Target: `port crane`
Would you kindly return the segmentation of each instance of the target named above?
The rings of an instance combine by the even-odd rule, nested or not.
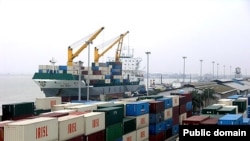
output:
[[[102,27],[96,31],[81,47],[74,53],[73,54],[73,50],[70,45],[68,48],[68,60],[67,64],[68,66],[72,66],[73,64],[73,59],[79,55],[88,45],[89,43],[93,43],[92,42],[100,33],[104,28],[105,27]]]
[[[118,38],[107,48],[101,53],[100,54],[98,53],[99,49],[96,47],[95,46],[94,53],[94,61],[95,63],[99,62],[99,58],[101,57],[108,51],[116,44],[118,43],[118,47],[116,53],[116,57],[120,57],[121,48],[123,39],[125,35],[129,33],[129,31],[125,32],[125,33],[120,35],[119,38]],[[119,58],[118,59],[119,61]]]
[[[119,62],[120,61],[120,57],[121,53],[123,40],[124,36],[125,36],[130,32],[128,31],[124,34],[122,34],[122,36],[120,40],[119,41],[118,45],[115,56],[115,62]]]

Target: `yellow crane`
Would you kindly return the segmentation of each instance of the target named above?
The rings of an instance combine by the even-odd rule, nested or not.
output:
[[[124,36],[128,33],[129,33],[128,30],[125,34],[121,34],[119,38],[114,41],[110,46],[101,53],[100,54],[98,53],[99,49],[96,47],[95,46],[94,53],[94,61],[95,63],[99,62],[99,58],[101,57],[109,50],[116,44],[119,42],[117,51],[119,48],[119,44],[121,46]],[[118,56],[117,54],[116,56]]]
[[[120,57],[121,53],[123,40],[124,36],[126,36],[129,32],[128,30],[126,33],[122,35],[121,39],[119,41],[118,45],[115,56],[115,62],[119,62],[120,61]]]
[[[88,45],[90,43],[97,37],[104,28],[105,27],[102,27],[94,33],[80,48],[74,53],[73,54],[73,50],[69,45],[68,50],[68,60],[67,64],[68,66],[72,66],[73,64],[73,59],[79,55],[83,49],[85,49]]]

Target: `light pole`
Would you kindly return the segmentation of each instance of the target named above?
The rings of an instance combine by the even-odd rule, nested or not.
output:
[[[225,65],[223,66],[224,68],[224,80],[225,78]]]
[[[214,65],[215,61],[212,61],[212,65],[213,63],[212,67],[213,71],[212,69],[213,76],[213,80],[214,78]]]
[[[231,78],[231,70],[232,66],[230,66],[230,80]]]
[[[200,64],[201,62],[200,67],[200,81],[202,81],[202,64],[203,60],[200,60]]]
[[[86,42],[88,45],[88,72],[87,85],[87,101],[89,101],[89,85],[90,81],[89,77],[90,69],[90,44],[92,44],[92,42],[90,41],[86,41]]]
[[[79,85],[78,90],[78,100],[81,101],[81,74],[82,72],[81,67],[83,62],[79,61],[79,71],[78,69],[79,77],[78,87]]]
[[[183,58],[184,62],[183,75],[183,82],[184,84],[185,76],[185,59],[188,57],[184,56]]]
[[[218,78],[218,73],[219,67],[219,63],[217,63],[217,80]]]
[[[148,84],[149,80],[149,55],[152,53],[148,51],[149,52],[145,52],[147,55],[147,97],[149,93],[148,94],[149,82]]]

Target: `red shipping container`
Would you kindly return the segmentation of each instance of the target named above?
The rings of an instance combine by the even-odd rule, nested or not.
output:
[[[164,141],[166,139],[165,134],[166,134],[165,131],[163,131],[155,135],[151,135],[150,133],[149,137],[149,141]]]
[[[87,136],[84,135],[84,137],[83,141],[105,141],[105,130],[101,130],[103,131],[99,131],[95,133],[91,134]]]
[[[155,114],[160,112],[164,112],[165,106],[163,101],[149,101],[149,113],[154,113]]]
[[[192,111],[188,111],[186,112],[187,114],[187,118],[192,116],[192,114],[193,116]]]
[[[172,110],[173,114],[172,112],[172,117],[179,117],[179,106],[174,106],[173,108],[172,106]]]
[[[206,120],[210,118],[210,116],[209,116],[195,115],[197,116],[192,116],[188,118],[187,118],[182,121],[183,125],[200,125],[201,122]]]
[[[84,141],[84,135],[79,135],[81,136],[78,136],[68,140],[66,141]]]
[[[186,97],[186,102],[192,101],[192,94],[190,93],[184,93],[186,94],[181,94]]]
[[[187,101],[185,96],[179,95],[179,105],[184,105],[188,102]]]
[[[210,118],[206,120],[205,120],[200,123],[202,125],[217,125],[218,121],[218,118]]]
[[[165,135],[165,139],[167,139],[171,137],[172,137],[172,126],[171,128],[166,130]]]
[[[179,113],[180,115],[186,112],[186,104],[182,105],[179,105]]]
[[[173,126],[179,124],[179,116],[174,116],[176,117],[172,117],[173,125]]]

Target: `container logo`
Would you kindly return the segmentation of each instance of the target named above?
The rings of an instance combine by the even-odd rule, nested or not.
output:
[[[142,124],[145,124],[146,122],[145,118],[141,118],[140,122],[141,121],[140,123]]]
[[[73,133],[77,131],[76,126],[76,122],[68,124],[68,133],[70,133],[68,134]]]
[[[36,128],[36,139],[40,139],[41,138],[49,136],[48,135],[48,127],[47,126],[44,126]]]
[[[96,119],[92,120],[92,128],[100,127],[99,126],[99,119]]]
[[[145,131],[143,131],[140,133],[140,137],[143,138],[145,137]]]
[[[130,136],[126,138],[126,141],[132,141],[132,137]]]

